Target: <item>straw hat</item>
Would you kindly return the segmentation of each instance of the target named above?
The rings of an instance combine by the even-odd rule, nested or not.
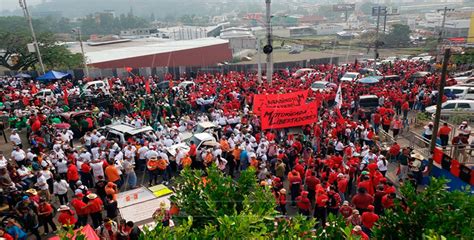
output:
[[[93,193],[91,193],[87,195],[87,198],[91,200],[95,199],[96,197],[97,199],[97,195]]]
[[[69,209],[71,208],[66,205],[62,205],[57,209],[58,213],[60,211],[66,211],[71,210]]]
[[[25,192],[35,196],[38,194],[36,190],[34,189],[29,189],[25,191]]]
[[[415,159],[422,160],[425,158],[420,154],[418,153],[414,153],[416,154],[412,154],[411,157]]]

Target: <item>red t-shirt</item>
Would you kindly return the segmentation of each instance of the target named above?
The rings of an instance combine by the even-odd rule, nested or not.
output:
[[[67,174],[67,180],[70,181],[75,181],[79,180],[79,174],[77,168],[74,164],[72,164],[68,167]]]
[[[74,217],[74,213],[70,210],[68,211],[62,211],[59,216],[58,218],[58,222],[62,225],[74,225],[77,221],[78,220]]]
[[[352,199],[352,204],[357,207],[355,208],[363,209],[367,209],[368,206],[372,204],[373,204],[374,199],[371,195],[367,194],[356,194]]]
[[[94,213],[102,211],[102,208],[103,204],[101,199],[99,198],[95,198],[89,202],[89,204],[87,208],[89,212],[90,213]]]
[[[379,218],[380,217],[376,214],[372,212],[364,212],[361,217],[362,222],[364,226],[370,229],[374,226],[374,224]]]
[[[307,177],[307,178],[305,182],[306,185],[308,190],[312,190],[315,191],[316,185],[320,183],[320,180],[314,176],[311,176]]]
[[[301,209],[306,210],[310,210],[311,205],[310,201],[308,197],[298,196],[296,199],[298,208]]]
[[[71,204],[75,210],[78,215],[88,215],[87,208],[82,208],[87,206],[82,200],[75,198],[71,201]]]

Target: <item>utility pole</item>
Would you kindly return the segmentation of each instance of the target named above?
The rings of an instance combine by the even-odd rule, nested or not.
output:
[[[260,40],[257,36],[257,47],[258,63],[258,83],[261,84],[262,82],[262,75],[261,58],[261,45]]]
[[[449,11],[453,11],[456,10],[451,8],[445,7],[443,9],[439,9],[436,11],[440,12],[443,11],[443,17],[440,31],[438,40],[438,44],[441,44],[442,40],[444,36],[445,25],[447,12]]]
[[[82,36],[82,32],[80,27],[74,29],[71,31],[77,33],[79,40],[81,51],[81,52],[83,56],[83,63],[85,71],[87,77],[89,77],[89,71],[87,63],[87,61],[83,46]]]
[[[25,18],[27,19],[32,36],[33,40],[33,45],[34,43],[35,50],[38,56],[39,63],[43,74],[45,73],[45,68],[43,62],[42,57],[37,40],[35,32],[33,26],[32,21],[27,5],[26,0],[19,0],[20,7],[21,7],[24,13]]]
[[[377,59],[379,54],[378,54],[379,36],[380,18],[381,5],[380,7],[379,5],[377,8],[377,15],[376,32],[376,36],[374,52],[374,61],[378,60]],[[375,67],[375,62],[374,64],[374,69]]]
[[[436,145],[437,135],[438,132],[440,119],[441,111],[442,100],[444,95],[444,90],[446,82],[447,72],[448,63],[450,58],[451,53],[451,49],[447,48],[446,50],[445,48],[444,58],[442,66],[441,78],[439,87],[438,92],[438,96],[436,108],[433,132],[430,144],[430,153],[433,153]],[[433,165],[433,158],[429,158],[429,171],[430,173]]]
[[[266,6],[266,18],[267,38],[267,43],[266,47],[272,49],[268,49],[271,51],[266,51],[267,56],[266,61],[266,70],[267,80],[270,84],[272,80],[273,70],[273,65],[272,50],[273,52],[272,43],[272,36],[271,15],[271,0],[265,0]]]

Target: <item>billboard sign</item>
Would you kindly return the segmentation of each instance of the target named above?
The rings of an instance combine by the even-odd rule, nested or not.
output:
[[[378,16],[378,15],[382,16],[386,14],[387,12],[387,7],[373,7],[372,10],[372,16]],[[378,12],[379,11],[381,12]]]
[[[355,9],[355,4],[335,4],[337,5],[333,5],[333,11],[338,12],[354,11]]]

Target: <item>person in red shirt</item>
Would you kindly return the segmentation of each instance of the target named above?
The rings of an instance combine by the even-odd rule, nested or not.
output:
[[[80,192],[75,195],[71,202],[71,206],[75,209],[78,218],[76,224],[76,228],[87,225],[88,215],[87,209],[86,207],[87,205],[83,200],[84,195]]]
[[[378,133],[380,124],[381,122],[381,115],[377,112],[375,112],[372,116],[373,125],[375,133]]]
[[[337,193],[334,185],[331,185],[328,194],[328,214],[331,213],[335,216],[338,214],[340,205],[342,201],[340,195]]]
[[[64,205],[62,205],[57,211],[59,212],[58,221],[63,227],[67,228],[76,224],[77,220],[74,215],[74,213],[68,206]]]
[[[200,168],[199,164],[200,163],[196,161],[197,151],[197,147],[194,141],[190,141],[190,148],[188,152],[188,154],[192,161],[192,165],[191,165],[193,169]]]
[[[77,168],[75,164],[70,163],[68,167],[66,175],[67,179],[68,182],[71,189],[74,190],[76,189],[76,183],[79,179],[79,173]]]
[[[92,188],[93,186],[93,176],[92,176],[90,164],[88,162],[84,162],[81,166],[81,170],[80,174],[82,183],[89,188]]]
[[[40,198],[40,203],[38,207],[38,214],[39,220],[38,218],[39,223],[43,226],[44,230],[44,233],[48,234],[49,233],[49,229],[48,224],[52,229],[54,233],[57,230],[56,225],[53,220],[53,209],[51,205],[43,198]]]
[[[362,213],[366,211],[369,205],[373,204],[374,198],[370,195],[368,194],[366,189],[364,188],[359,188],[357,194],[353,196],[351,201],[352,203],[360,213]]]
[[[374,192],[374,188],[372,182],[370,181],[370,177],[367,175],[362,175],[361,181],[357,186],[357,188],[365,188],[367,191],[369,195],[373,196]]]
[[[353,212],[353,209],[350,205],[349,207],[349,203],[348,201],[344,201],[340,209],[339,208],[339,213],[346,219],[350,216],[351,216]]]
[[[438,135],[441,141],[441,146],[444,148],[448,145],[449,141],[449,135],[452,130],[448,125],[446,121],[440,129],[439,128]]]
[[[351,236],[354,236],[355,239],[365,240],[369,240],[369,236],[365,233],[363,232],[361,227],[359,226],[355,226],[351,232]]]
[[[303,181],[304,179],[304,172],[305,170],[303,165],[301,164],[305,162],[304,161],[303,159],[300,159],[298,163],[294,166],[294,170],[296,170],[299,174],[302,179]]]
[[[305,183],[306,187],[306,191],[308,191],[308,197],[310,200],[312,206],[314,206],[316,189],[316,185],[319,184],[320,184],[320,180],[316,177],[316,173],[313,171],[312,171],[310,176],[307,177]]]
[[[327,215],[327,204],[329,199],[327,194],[323,189],[319,189],[317,193],[316,200],[316,204],[314,212],[314,217],[318,219],[319,223],[321,223],[321,226],[325,226],[326,219]]]
[[[362,229],[369,237],[371,236],[372,232],[371,230],[375,223],[376,222],[378,221],[379,217],[378,215],[374,213],[374,207],[373,205],[369,205],[368,207],[368,211],[363,213],[361,217],[362,223],[363,224]]]
[[[300,196],[297,197],[296,200],[299,211],[299,213],[305,216],[309,217],[310,215],[310,213],[311,203],[308,197],[308,192],[306,191],[302,191]]]
[[[295,200],[299,194],[302,181],[301,178],[299,174],[296,170],[294,170],[288,174],[288,179],[290,186],[290,192],[291,196],[292,206],[295,206],[296,204]]]
[[[287,193],[285,188],[283,188],[276,192],[276,193],[278,208],[282,215],[286,215],[287,211],[286,210],[286,193]]]
[[[396,160],[399,154],[400,154],[400,149],[401,151],[400,145],[396,142],[395,141],[391,147],[390,146],[389,153],[390,155],[389,160],[392,161]]]
[[[345,175],[341,173],[339,173],[337,177],[337,188],[341,198],[344,201],[347,197],[346,195],[348,191],[347,192],[348,180],[346,176],[345,178]]]
[[[394,200],[396,196],[396,194],[394,193],[389,193],[391,194],[387,194],[382,197],[382,204],[383,210],[393,208],[394,206]]]
[[[94,228],[95,228],[99,227],[103,220],[102,217],[103,203],[101,199],[95,194],[91,193],[86,196],[89,200],[88,204],[87,204],[86,208],[91,217],[93,224]]]

